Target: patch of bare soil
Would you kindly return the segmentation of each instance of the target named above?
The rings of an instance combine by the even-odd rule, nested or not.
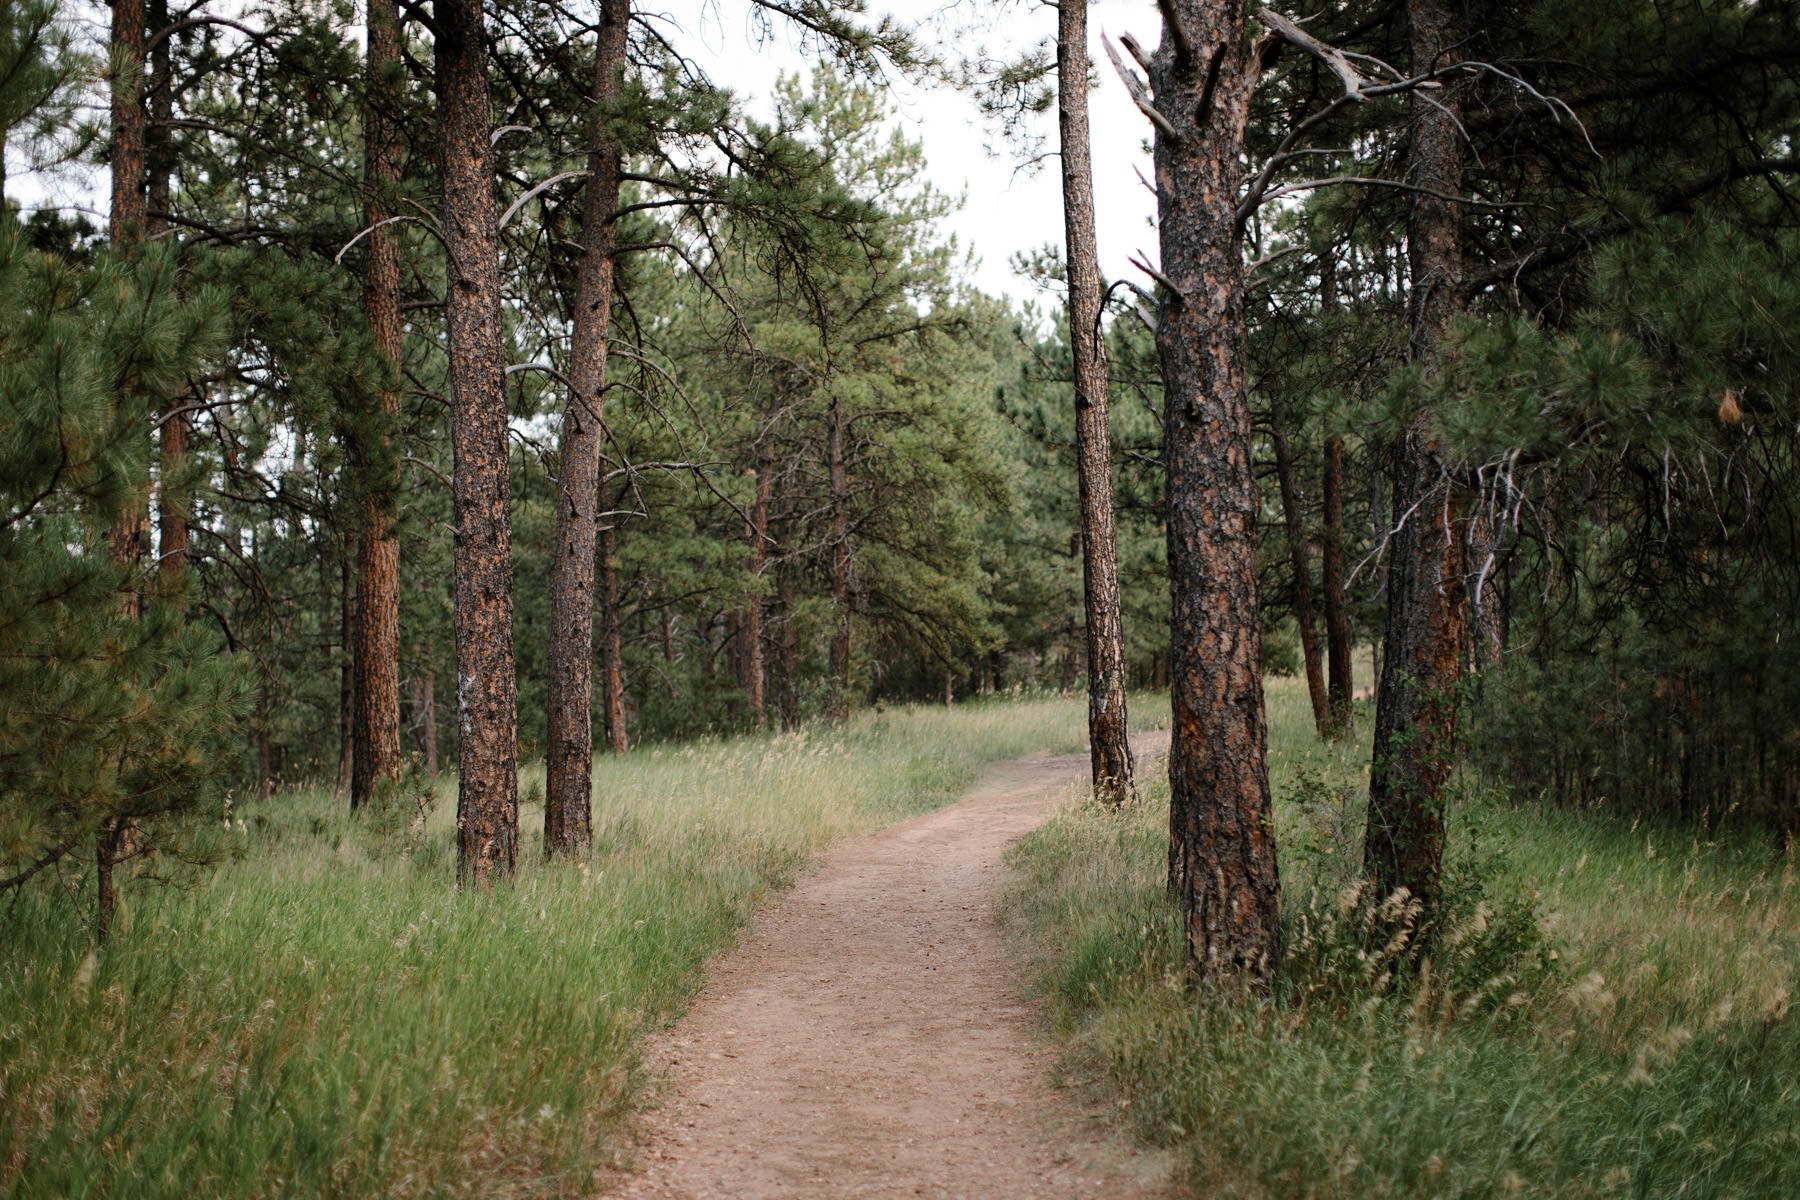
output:
[[[635,1168],[611,1182],[609,1195],[672,1200],[856,1197],[967,1197],[971,1200],[1100,1196],[1122,1200],[1162,1195],[1166,1171],[1052,1083],[1054,1059],[1003,942],[998,916],[1005,847],[1077,794],[1086,783],[1087,757],[1037,755],[996,767],[962,802],[839,848],[758,917],[753,933],[717,964],[691,1012],[649,1049],[649,1066],[663,1078],[655,1107],[643,1117]]]

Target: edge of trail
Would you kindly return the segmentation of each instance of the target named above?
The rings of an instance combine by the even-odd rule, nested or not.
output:
[[[1167,1195],[1167,1163],[1133,1147],[1112,1122],[1053,1081],[1057,1059],[1003,933],[999,913],[1006,847],[1082,792],[1088,782],[1088,756],[1036,754],[990,767],[975,786],[954,804],[832,848],[792,888],[765,905],[741,943],[716,961],[688,1014],[646,1046],[654,1107],[638,1116],[634,1165],[601,1181],[603,1195],[674,1200],[875,1197],[1035,1198],[1093,1196],[1129,1200]],[[1162,753],[1168,735],[1152,732],[1133,737],[1139,756]]]

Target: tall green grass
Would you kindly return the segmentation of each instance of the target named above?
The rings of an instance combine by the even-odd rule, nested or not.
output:
[[[408,810],[352,818],[327,794],[301,791],[235,807],[205,823],[218,864],[200,872],[162,864],[168,883],[131,882],[112,944],[91,956],[78,912],[55,883],[12,900],[0,926],[0,1190],[30,1197],[479,1196],[583,1194],[618,1142],[619,1119],[638,1092],[637,1051],[644,1033],[679,1013],[697,985],[703,963],[732,939],[766,891],[782,885],[825,843],[947,802],[990,760],[1081,743],[1081,706],[1067,701],[1023,701],[869,713],[844,730],[722,741],[601,758],[596,767],[595,853],[584,863],[551,867],[539,863],[540,810],[527,805],[519,879],[484,896],[453,893],[450,784],[443,784],[422,833],[409,830]]]
[[[1605,817],[1463,795],[1451,817],[1457,914],[1438,949],[1439,973],[1425,986],[1382,986],[1354,890],[1362,808],[1348,799],[1365,786],[1367,745],[1325,747],[1312,736],[1304,689],[1294,680],[1271,680],[1269,691],[1288,956],[1285,982],[1274,998],[1254,1004],[1202,1003],[1183,989],[1179,928],[1162,898],[1167,790],[1124,817],[1077,807],[1017,846],[1008,913],[1071,1052],[1071,1069],[1117,1100],[1144,1139],[1174,1149],[1192,1194],[1253,1197],[1656,1196],[1800,1196],[1800,1021],[1791,1000],[1800,972],[1800,893],[1792,851],[1637,827]]]

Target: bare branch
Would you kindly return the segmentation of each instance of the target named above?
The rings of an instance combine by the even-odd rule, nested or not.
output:
[[[1130,264],[1146,274],[1169,291],[1173,296],[1180,298],[1184,296],[1182,289],[1177,286],[1173,280],[1152,265],[1140,254],[1132,257],[1128,260]]]
[[[1500,210],[1512,209],[1524,205],[1481,201],[1476,198],[1404,182],[1376,177],[1342,175],[1305,180],[1285,185],[1268,193],[1266,200],[1272,200],[1323,187],[1343,184],[1389,188],[1433,196],[1448,201],[1478,207]]]
[[[1314,38],[1294,21],[1265,7],[1257,9],[1258,20],[1288,41],[1319,60],[1336,73],[1344,86],[1346,95],[1360,101],[1369,82],[1356,69],[1343,52]]]
[[[1163,17],[1165,28],[1175,44],[1178,62],[1183,63],[1191,62],[1193,55],[1192,41],[1179,16],[1171,0],[1158,0],[1158,6]]]
[[[499,227],[504,229],[517,212],[533,199],[560,182],[575,178],[585,178],[591,174],[587,169],[558,173],[533,187],[514,201],[500,218]]]
[[[1163,114],[1155,108],[1146,83],[1122,61],[1110,39],[1103,39],[1103,44],[1110,60],[1125,85],[1134,103],[1163,133],[1172,138],[1178,137],[1173,123]]]
[[[408,222],[422,224],[430,228],[429,223],[420,218],[408,215],[397,215],[383,220],[360,231],[335,254],[333,260],[334,265],[339,265],[344,255],[358,242],[384,226],[400,222]]]

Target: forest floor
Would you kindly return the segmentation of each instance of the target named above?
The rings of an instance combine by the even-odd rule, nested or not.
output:
[[[707,986],[685,1018],[651,1045],[648,1064],[663,1076],[653,1108],[643,1115],[635,1170],[613,1181],[613,1195],[648,1198],[875,1197],[1146,1197],[1164,1194],[1167,1172],[1159,1156],[1133,1149],[1112,1126],[1052,1084],[1056,1057],[1006,944],[999,916],[1006,847],[1055,813],[1086,781],[1087,756],[1037,754],[993,768],[967,797],[951,806],[840,846],[758,917],[754,932],[710,970]],[[1139,762],[1166,746],[1166,733],[1140,736]]]

